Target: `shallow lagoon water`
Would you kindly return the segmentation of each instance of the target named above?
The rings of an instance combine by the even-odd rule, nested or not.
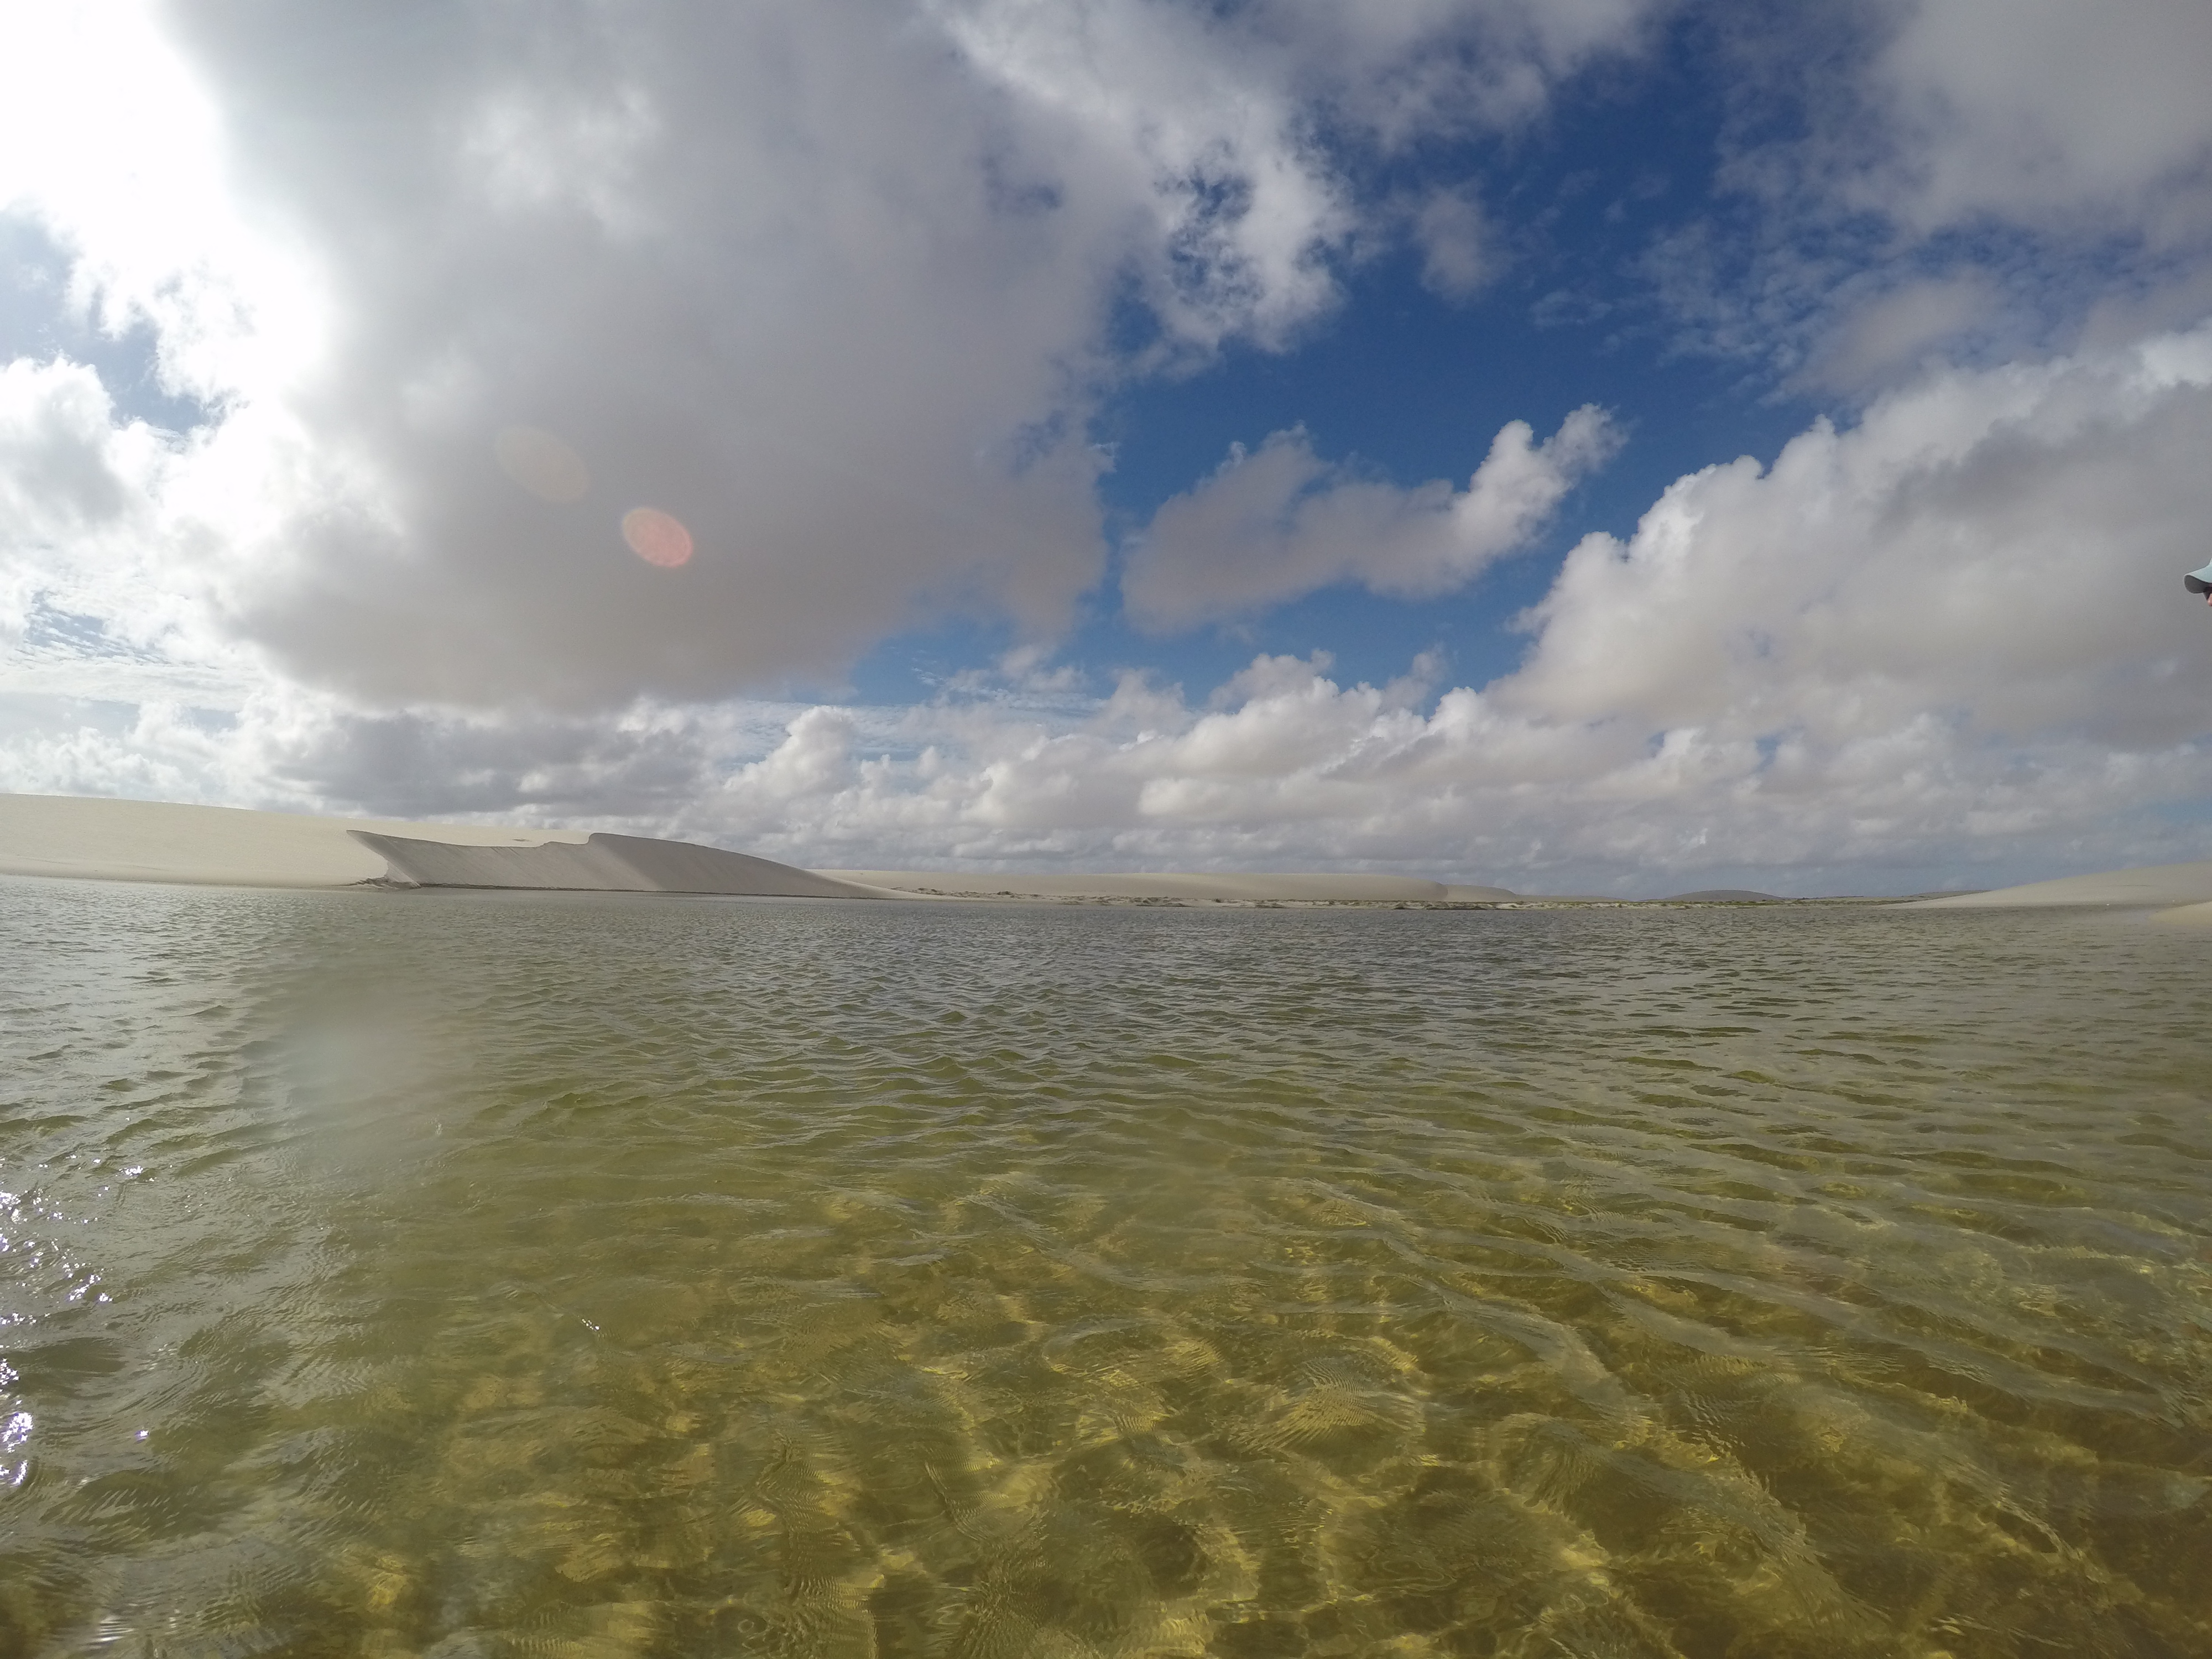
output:
[[[2205,1655],[2212,1643],[2212,1089],[2203,1024],[2212,937],[2094,915],[1813,908],[1505,912],[1186,910],[206,890],[7,881],[0,908],[0,1654],[506,1656]]]

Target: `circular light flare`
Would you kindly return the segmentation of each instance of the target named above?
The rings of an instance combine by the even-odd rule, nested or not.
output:
[[[691,559],[696,547],[689,529],[672,514],[651,507],[638,507],[624,514],[621,525],[623,540],[634,554],[648,563],[665,568],[680,568]]]

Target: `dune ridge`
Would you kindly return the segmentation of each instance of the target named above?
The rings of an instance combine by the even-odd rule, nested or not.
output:
[[[397,820],[344,819],[170,803],[53,796],[0,795],[0,874],[255,887],[333,888],[372,884],[854,898],[892,896],[776,862],[712,848],[639,837],[527,827],[436,824]]]
[[[883,891],[754,856],[699,845],[605,833],[592,833],[581,844],[553,841],[535,846],[465,845],[356,830],[347,831],[352,839],[386,860],[392,879],[416,886],[545,890],[585,890],[793,897],[875,898],[887,896]]]

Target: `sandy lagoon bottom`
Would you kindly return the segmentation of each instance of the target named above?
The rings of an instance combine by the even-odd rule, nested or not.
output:
[[[5,881],[0,903],[0,1653],[19,1655],[2203,1655],[2212,1646],[2212,1162],[2202,934],[2059,913],[1147,911],[512,896],[249,892]]]

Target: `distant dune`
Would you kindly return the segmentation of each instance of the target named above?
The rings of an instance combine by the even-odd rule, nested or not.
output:
[[[984,876],[921,872],[816,872],[722,849],[641,837],[528,828],[333,818],[157,802],[0,794],[0,874],[232,885],[322,888],[368,884],[867,898],[1083,900],[1133,902],[1510,903],[1517,896],[1504,888],[1450,885],[1413,878],[1356,874]]]
[[[1417,878],[1369,875],[1224,875],[969,876],[927,872],[816,872],[711,847],[603,833],[321,817],[176,804],[0,794],[0,874],[250,886],[331,888],[374,884],[409,886],[859,898],[1101,900],[1127,902],[1502,902],[1516,897],[1504,888],[1452,886]]]
[[[0,794],[0,874],[266,887],[331,888],[371,884],[823,897],[1115,903],[1620,904],[1618,898],[1523,896],[1501,887],[1448,884],[1412,877],[1353,873],[1182,873],[1030,874],[853,870],[811,871],[725,849],[649,838],[568,830],[325,817],[132,800]],[[2063,878],[1994,891],[1910,901],[1895,908],[1917,909],[2063,906],[2158,908],[2168,921],[2212,924],[2212,860]],[[1664,902],[1779,903],[1774,894],[1715,888],[1678,894]]]
[[[2212,902],[2212,860],[2064,878],[1984,892],[1914,901],[1903,908],[1919,909],[2087,906],[2139,908],[2191,906]]]
[[[819,873],[871,887],[921,896],[986,899],[1090,899],[1194,902],[1510,902],[1518,896],[1503,888],[1449,885],[1413,878],[1361,874],[1239,874],[1160,873],[1041,875],[884,871],[831,870]]]

